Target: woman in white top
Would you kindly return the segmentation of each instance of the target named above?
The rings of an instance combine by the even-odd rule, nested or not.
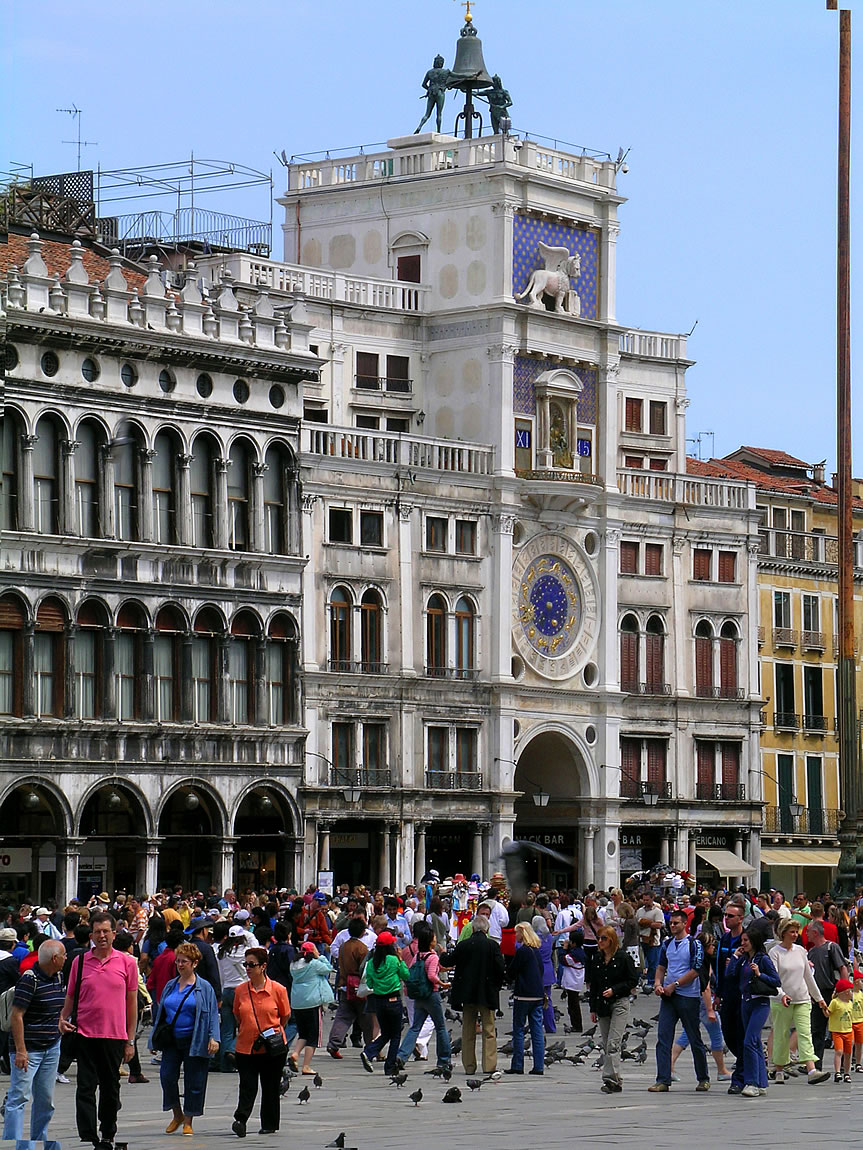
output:
[[[220,1010],[221,1041],[219,1059],[221,1072],[231,1072],[234,1068],[234,1059],[236,1035],[236,1022],[233,1011],[235,988],[247,980],[248,976],[243,964],[248,943],[245,929],[239,924],[229,926],[227,937],[223,937],[223,930],[227,923],[216,923],[214,929],[214,940],[217,944],[216,953],[222,987]]]
[[[790,1060],[789,1049],[791,1028],[797,1031],[798,1059],[806,1065],[810,1084],[826,1081],[830,1076],[829,1071],[818,1071],[815,1067],[815,1053],[811,1038],[810,1015],[810,999],[815,1002],[826,1012],[826,1004],[812,974],[806,949],[796,944],[800,928],[795,919],[780,919],[776,927],[778,944],[771,949],[770,957],[781,980],[780,994],[770,1001],[773,1034],[772,1055],[775,1071],[774,1082],[779,1085],[785,1082],[785,1070]]]

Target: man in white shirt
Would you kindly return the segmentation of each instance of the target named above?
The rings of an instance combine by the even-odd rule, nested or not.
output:
[[[34,912],[33,919],[38,922],[41,933],[47,938],[53,940],[58,940],[62,938],[62,932],[51,922],[50,915],[50,911],[45,907],[40,907]]]
[[[333,965],[337,967],[339,948],[351,937],[347,927],[337,933],[331,942],[329,956]],[[368,926],[366,917],[361,909],[357,909],[352,917],[361,919],[366,926],[364,933],[360,937],[370,952],[374,948],[377,938],[375,932]]]
[[[502,902],[500,893],[493,889],[488,892],[484,901],[491,903],[491,912],[489,918],[489,936],[500,944],[502,937],[502,929],[509,926],[509,912],[507,908]]]
[[[777,889],[772,892],[771,901],[771,907],[777,912],[780,921],[791,917],[791,909],[786,905],[784,892]]]

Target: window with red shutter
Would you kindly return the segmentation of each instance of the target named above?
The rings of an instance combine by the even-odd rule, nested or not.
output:
[[[645,546],[645,574],[652,576],[661,576],[663,572],[663,548],[662,544],[648,543]]]
[[[621,797],[640,797],[641,751],[641,740],[629,737],[621,737],[620,742],[621,771],[620,792]]]
[[[666,780],[667,741],[663,739],[646,739],[647,749],[647,782],[653,790],[659,791],[664,788]]]
[[[726,583],[734,583],[736,579],[736,553],[732,551],[720,551],[718,555],[718,581]]]
[[[667,434],[666,427],[666,416],[667,406],[665,402],[655,401],[651,401],[649,406],[650,434],[663,436]]]
[[[635,456],[627,455],[624,459],[624,467],[632,469],[643,469],[643,465],[644,461],[643,456]]]
[[[646,636],[646,682],[648,693],[664,693],[664,634],[660,632],[651,633],[649,630]]]
[[[697,581],[709,581],[711,578],[711,571],[712,551],[709,549],[704,549],[696,548],[693,553],[693,579]]]
[[[698,741],[696,745],[697,779],[697,798],[711,798],[715,782],[715,746],[714,742]]]
[[[620,545],[620,573],[627,574],[638,574],[639,543],[632,541],[622,541]]]
[[[620,663],[621,689],[625,691],[638,691],[639,669],[637,624],[632,616],[628,616],[621,624],[620,643]]]
[[[724,627],[719,643],[720,665],[720,693],[723,698],[736,698],[738,688],[737,647],[736,637],[727,633]]]
[[[710,697],[713,692],[713,636],[709,623],[700,623],[696,631],[695,648],[696,695],[702,697]]]
[[[666,459],[658,458],[650,458],[649,470],[660,472],[664,472],[668,470],[668,462]]]
[[[627,397],[625,403],[625,430],[629,432],[641,432],[643,425],[643,400],[629,397]]]
[[[736,799],[738,795],[740,760],[740,748],[738,744],[732,743],[721,743],[722,798],[728,800]]]

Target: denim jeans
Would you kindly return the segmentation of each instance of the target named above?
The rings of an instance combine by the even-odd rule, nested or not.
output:
[[[55,1082],[60,1055],[60,1037],[47,1051],[28,1051],[28,1067],[26,1071],[15,1067],[15,1055],[10,1052],[11,1072],[3,1128],[3,1140],[15,1140],[16,1150],[35,1150],[36,1141],[45,1141],[46,1150],[60,1150],[60,1143],[48,1138],[48,1127],[54,1113],[53,1098]],[[29,1140],[24,1138],[24,1119],[26,1103],[32,1097]]]
[[[188,1117],[197,1117],[203,1115],[209,1066],[209,1058],[205,1056],[193,1057],[189,1055],[191,1036],[185,1037],[177,1036],[174,1045],[163,1049],[160,1067],[160,1077],[163,1099],[163,1111],[171,1111],[179,1109]],[[184,1077],[184,1100],[181,1107],[179,1084],[181,1069]]]
[[[513,1047],[511,1063],[511,1069],[521,1071],[524,1065],[524,1035],[523,1031],[525,1020],[528,1022],[531,1038],[534,1069],[542,1071],[544,1067],[543,1001],[539,1000],[525,1000],[515,999],[513,1003]]]
[[[770,1002],[768,998],[761,997],[749,1000],[743,999],[741,1006],[741,1015],[744,1032],[743,1044],[744,1084],[764,1088],[768,1087],[768,1080],[761,1035],[770,1010]]]
[[[397,996],[371,996],[368,1000],[377,1019],[380,1030],[379,1036],[366,1045],[365,1052],[370,1061],[374,1061],[382,1050],[388,1044],[384,1068],[387,1075],[394,1074],[401,1036],[403,1006],[401,996]]]
[[[669,996],[663,996],[661,1000],[657,1031],[656,1062],[657,1066],[656,1081],[670,1085],[671,1081],[671,1050],[677,1021],[681,1021],[692,1048],[696,1077],[699,1082],[709,1080],[706,1051],[699,1029],[699,1009],[700,997],[685,996],[675,993]]]
[[[645,967],[645,988],[652,990],[661,950],[661,946],[649,946],[643,945],[642,949],[644,957]]]
[[[220,1069],[224,1071],[228,1068],[228,1060],[226,1056],[234,1053],[236,1040],[236,1022],[233,1012],[233,1007],[235,987],[223,988],[221,1001],[219,1009],[220,1021],[220,1048],[216,1059]]]
[[[699,1020],[704,1027],[710,1040],[710,1048],[712,1052],[724,1051],[725,1044],[718,1015],[713,1022],[709,1021],[703,999],[700,999]],[[675,1044],[682,1049],[688,1048],[689,1039],[685,1032],[675,1039]]]
[[[398,1057],[403,1061],[407,1060],[414,1048],[423,1025],[427,1017],[431,1017],[435,1027],[437,1055],[437,1066],[449,1066],[451,1062],[451,1041],[445,1022],[443,1009],[439,993],[433,992],[429,997],[414,999],[414,1016],[410,1027],[399,1046]]]

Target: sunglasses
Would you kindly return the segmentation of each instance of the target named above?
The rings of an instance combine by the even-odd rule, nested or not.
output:
[[[248,969],[256,968],[260,967],[261,963],[253,963],[243,962],[243,966]]]

